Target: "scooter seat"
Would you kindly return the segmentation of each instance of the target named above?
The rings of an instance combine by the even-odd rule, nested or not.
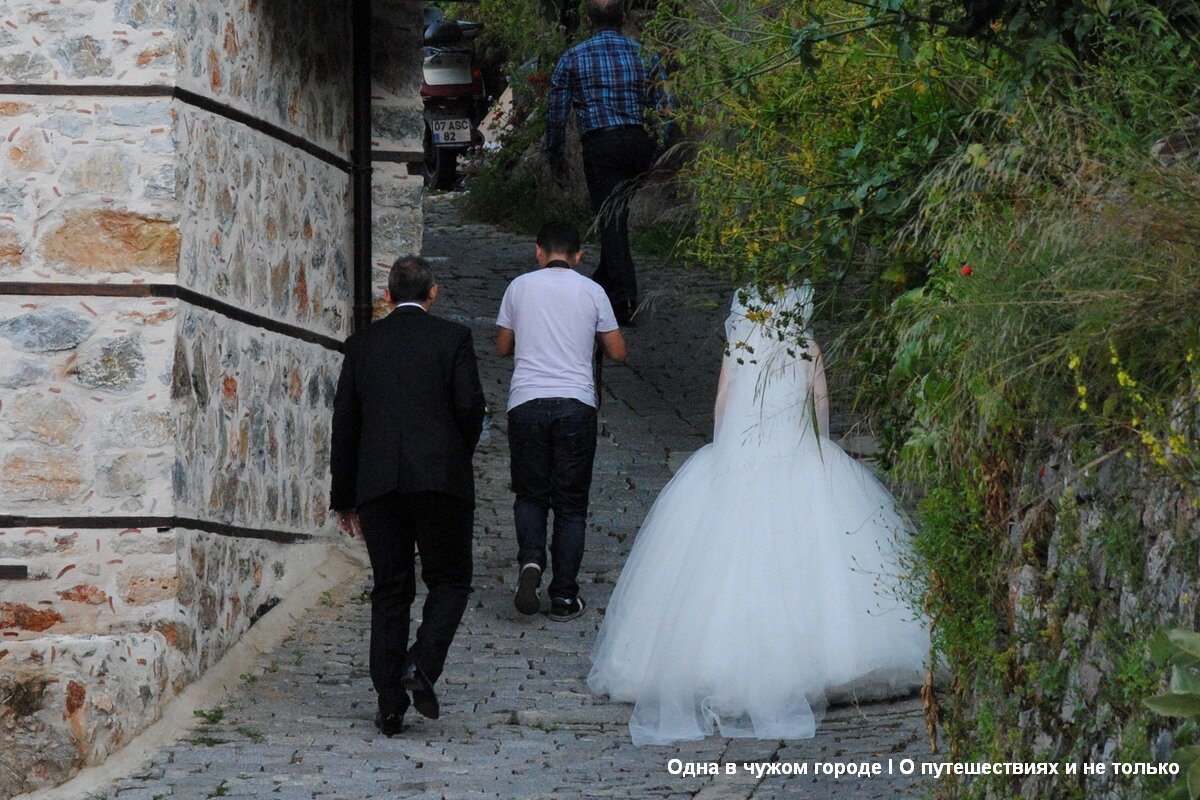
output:
[[[426,28],[424,32],[424,44],[428,46],[436,46],[452,44],[462,41],[463,33],[456,21],[443,19],[435,22]]]

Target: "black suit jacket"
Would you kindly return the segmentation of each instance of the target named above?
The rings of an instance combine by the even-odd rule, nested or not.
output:
[[[331,509],[349,510],[394,490],[403,493],[432,491],[453,495],[474,504],[472,457],[482,431],[485,406],[470,330],[461,324],[433,316],[414,306],[403,306],[348,338],[334,405],[331,454]]]

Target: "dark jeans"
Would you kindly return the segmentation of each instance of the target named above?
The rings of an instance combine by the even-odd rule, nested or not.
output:
[[[435,492],[391,493],[363,504],[358,510],[374,576],[370,649],[370,673],[382,710],[405,710],[409,702],[400,681],[407,663],[414,663],[434,682],[441,675],[449,648],[466,607],[471,590],[473,507],[463,499]],[[414,643],[409,647],[410,608],[415,596],[414,546],[421,559],[421,577],[428,591]]]
[[[594,132],[583,138],[582,149],[584,171],[593,210],[599,215],[600,245],[600,264],[592,278],[604,288],[619,314],[622,306],[636,307],[638,296],[636,274],[630,251],[628,229],[628,203],[632,196],[633,182],[651,166],[655,144],[642,127],[621,127]]]
[[[508,434],[510,447],[512,483],[516,498],[514,508],[519,550],[518,564],[536,563],[545,570],[548,511],[554,511],[553,536],[550,547],[553,569],[549,592],[551,598],[574,599],[578,594],[577,578],[584,550],[585,527],[597,434],[597,413],[592,406],[571,398],[547,398],[527,401],[508,413]]]

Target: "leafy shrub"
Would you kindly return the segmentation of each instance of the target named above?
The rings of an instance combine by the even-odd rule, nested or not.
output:
[[[1195,743],[1197,731],[1200,726],[1200,634],[1189,630],[1172,629],[1158,632],[1150,643],[1152,658],[1159,668],[1170,667],[1170,691],[1145,699],[1145,706],[1157,714],[1170,718],[1185,719],[1184,723],[1176,730],[1174,737],[1177,747],[1172,757],[1173,762],[1180,764],[1182,777],[1170,797],[1200,799],[1200,745]]]

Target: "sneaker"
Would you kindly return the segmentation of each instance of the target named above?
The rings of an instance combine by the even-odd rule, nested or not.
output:
[[[586,603],[579,597],[570,600],[559,598],[552,598],[550,614],[551,619],[557,621],[567,621],[581,616],[584,612],[586,608]]]
[[[519,612],[525,615],[532,615],[539,612],[541,603],[540,588],[542,569],[537,563],[527,563],[521,569],[518,581],[518,586],[514,600],[515,606]]]

